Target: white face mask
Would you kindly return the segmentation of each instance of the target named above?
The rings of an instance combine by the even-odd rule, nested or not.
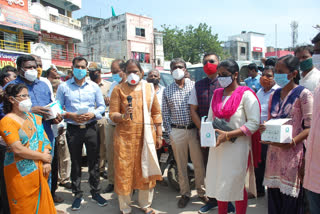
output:
[[[31,82],[35,81],[37,77],[38,73],[36,69],[30,69],[32,70],[26,70],[24,73],[24,75],[25,79],[26,79]]]
[[[19,110],[23,112],[29,112],[31,110],[32,104],[31,99],[29,98],[25,100],[21,101],[16,100],[14,97],[14,99],[18,102],[19,102]]]
[[[140,76],[134,73],[132,73],[128,76],[127,81],[130,85],[137,85],[140,81]]]
[[[320,69],[320,54],[313,54],[312,57],[313,64],[319,71]]]
[[[180,80],[184,78],[185,74],[184,70],[177,68],[179,69],[175,69],[172,73],[173,78],[176,80]]]
[[[233,80],[232,81],[232,76],[228,76],[226,77],[218,77],[218,81],[221,86],[221,87],[226,88],[230,85],[232,84]]]

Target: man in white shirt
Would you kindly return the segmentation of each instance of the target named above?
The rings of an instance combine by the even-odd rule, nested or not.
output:
[[[301,80],[300,78],[299,84],[303,86],[309,90],[313,93],[315,89],[319,83],[320,79],[320,71],[313,65],[313,61],[312,57],[313,53],[313,46],[309,45],[307,46],[303,46],[297,47],[295,51],[295,55],[300,61],[300,70],[303,72],[299,75],[301,75]]]

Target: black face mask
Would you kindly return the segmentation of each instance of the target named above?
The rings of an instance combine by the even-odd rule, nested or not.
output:
[[[155,85],[158,85],[159,83],[159,79],[147,79],[147,82],[152,83]]]
[[[98,79],[99,78],[99,74],[92,72],[90,72],[89,75],[91,80],[94,81]]]

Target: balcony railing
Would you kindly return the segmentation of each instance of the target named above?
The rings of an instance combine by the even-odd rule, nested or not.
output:
[[[13,51],[17,51],[21,52],[30,53],[30,42],[25,43],[21,42],[16,42],[5,40],[0,40],[0,49],[8,50]]]
[[[51,52],[52,56],[52,60],[57,60],[68,61],[72,61],[74,57],[80,56],[80,54],[79,53],[75,53],[64,49],[65,50],[61,49],[52,49]]]
[[[81,22],[79,21],[66,16],[59,14],[59,16],[56,16],[52,14],[49,14],[50,21],[63,25],[64,25],[71,28],[81,30]]]

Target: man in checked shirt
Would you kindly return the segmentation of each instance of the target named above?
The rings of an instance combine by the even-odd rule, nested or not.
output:
[[[187,72],[185,60],[178,58],[172,60],[170,66],[171,72],[175,82],[168,86],[163,93],[162,107],[163,121],[164,127],[170,137],[170,140],[178,168],[180,191],[181,197],[178,203],[178,208],[183,208],[188,204],[191,194],[187,173],[188,153],[189,150],[195,173],[195,180],[197,192],[199,197],[202,201],[206,201],[204,186],[204,181],[205,173],[203,160],[199,141],[197,137],[197,130],[195,125],[192,121],[190,114],[190,108],[188,102],[191,91],[195,83],[189,79],[184,77],[186,72]]]

